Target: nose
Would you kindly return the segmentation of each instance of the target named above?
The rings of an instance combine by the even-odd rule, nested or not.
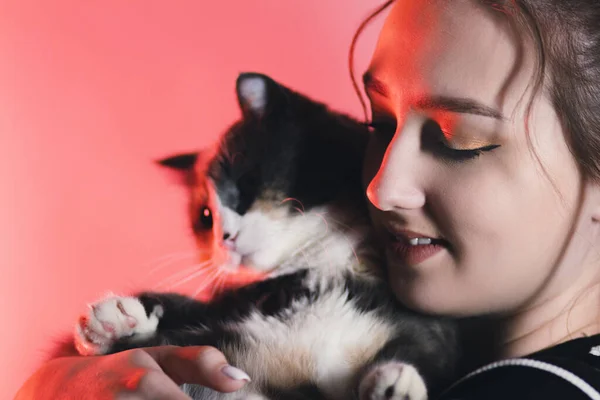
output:
[[[233,233],[229,232],[225,231],[223,234],[223,242],[225,246],[231,250],[235,250],[236,244],[235,244],[237,237],[237,232],[232,234]]]
[[[408,210],[422,208],[425,204],[426,197],[422,183],[424,174],[423,165],[420,161],[420,128],[417,121],[405,122],[401,132],[397,131],[387,148],[377,172],[367,187],[367,196],[370,202],[377,208],[383,211],[390,211],[396,209]]]
[[[226,231],[223,235],[223,240],[226,241],[233,243],[237,238],[237,232],[235,233],[231,233]]]

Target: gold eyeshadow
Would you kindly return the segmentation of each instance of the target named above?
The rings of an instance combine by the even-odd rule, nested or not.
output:
[[[491,146],[497,144],[483,139],[464,133],[464,129],[459,129],[458,126],[459,119],[455,116],[447,116],[442,117],[439,123],[442,132],[446,142],[449,147],[456,150],[472,150],[479,149],[483,147]]]
[[[473,150],[493,145],[496,144],[491,142],[487,141],[480,140],[476,138],[466,137],[466,135],[454,134],[448,134],[444,131],[444,136],[447,143],[449,147],[453,149],[460,150]]]

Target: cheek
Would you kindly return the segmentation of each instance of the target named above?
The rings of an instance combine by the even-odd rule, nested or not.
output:
[[[237,242],[241,249],[249,251],[257,251],[270,248],[272,243],[277,240],[279,230],[276,222],[265,213],[260,211],[250,211],[240,221],[240,234]]]
[[[230,209],[226,207],[220,207],[218,213],[218,217],[215,226],[215,235],[219,235],[219,238],[223,238],[223,234],[227,233],[231,235],[235,235],[239,231],[241,222],[241,217],[236,213]]]
[[[196,242],[196,246],[198,250],[199,261],[202,262],[206,261],[212,258],[212,251],[214,243],[214,235],[212,231],[206,231],[208,232],[197,233],[195,236]]]
[[[241,221],[241,228],[237,243],[239,251],[243,254],[249,255],[249,261],[252,266],[259,270],[268,270],[273,268],[289,253],[290,233],[294,237],[299,236],[299,230],[289,225],[284,215],[284,210],[255,210],[246,214]]]
[[[573,206],[562,204],[552,185],[534,164],[515,163],[514,170],[510,172],[501,168],[482,168],[480,173],[464,174],[461,178],[445,179],[453,185],[439,183],[440,191],[432,202],[432,212],[437,216],[440,227],[448,233],[450,240],[457,250],[453,258],[454,266],[438,283],[440,287],[454,286],[451,292],[464,294],[462,301],[465,308],[474,307],[483,310],[506,310],[520,307],[534,294],[538,292],[555,270],[573,220]]]

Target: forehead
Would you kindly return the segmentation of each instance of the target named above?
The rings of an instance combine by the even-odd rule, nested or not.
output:
[[[525,44],[503,14],[474,0],[397,0],[386,20],[369,69],[371,75],[389,89],[389,97],[404,101],[433,93],[440,96],[455,96],[475,99],[488,105],[504,109],[514,106],[514,100],[522,95],[532,71],[530,52],[525,50]],[[523,89],[518,95],[515,86]]]

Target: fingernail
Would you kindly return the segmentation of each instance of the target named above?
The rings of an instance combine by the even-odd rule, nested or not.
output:
[[[243,371],[230,365],[226,365],[221,370],[223,374],[230,378],[234,380],[244,380],[248,382],[252,381],[251,380],[249,376]]]

